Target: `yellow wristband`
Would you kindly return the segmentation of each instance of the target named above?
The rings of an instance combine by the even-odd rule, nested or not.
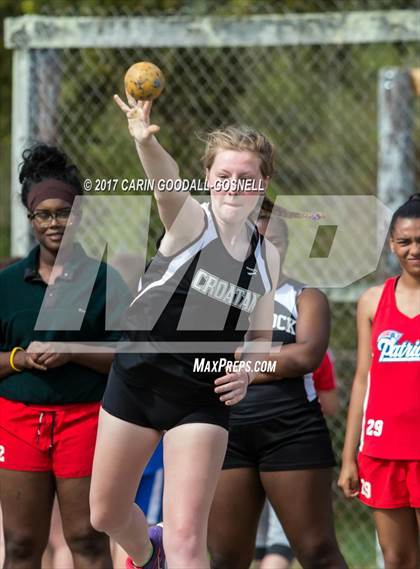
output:
[[[14,364],[14,357],[17,351],[24,351],[24,349],[20,347],[15,347],[11,352],[9,358],[10,367],[15,371],[17,372],[21,372],[24,370],[17,368]]]

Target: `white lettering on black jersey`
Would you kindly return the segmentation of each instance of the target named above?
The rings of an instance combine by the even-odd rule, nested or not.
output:
[[[251,291],[242,288],[226,281],[202,269],[198,269],[195,274],[191,285],[194,289],[201,293],[209,296],[230,306],[234,306],[240,309],[250,313],[254,310],[258,299],[261,295]]]

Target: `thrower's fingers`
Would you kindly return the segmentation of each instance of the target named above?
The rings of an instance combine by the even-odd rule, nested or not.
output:
[[[144,116],[142,108],[139,106],[134,107],[130,108],[126,115],[128,119],[139,119],[143,121],[144,123]]]
[[[157,125],[150,125],[148,128],[148,130],[149,134],[153,135],[158,133],[160,131],[160,127]]]
[[[234,378],[234,374],[228,373],[226,375],[219,377],[214,381],[214,383],[216,386],[225,384],[230,382]]]
[[[226,402],[234,398],[239,392],[239,390],[236,390],[232,389],[227,392],[226,392],[219,397],[219,400],[223,402]]]
[[[129,90],[125,89],[125,92],[128,103],[131,108],[132,108],[136,107],[138,102],[137,101],[128,91]]]
[[[226,401],[235,397],[239,394],[240,394],[245,397],[246,391],[246,390],[243,385],[239,384],[232,384],[230,387],[229,391],[221,392],[223,394],[218,398],[222,401]]]
[[[143,102],[143,106],[142,106],[144,114],[145,119],[149,120],[150,119],[150,115],[153,102],[152,100],[146,100],[144,101]]]
[[[226,393],[232,391],[232,390],[240,388],[242,384],[240,381],[231,381],[231,382],[221,385],[217,386],[214,391],[217,393]]]
[[[240,390],[235,390],[229,394],[229,397],[225,396],[224,397],[223,399],[221,396],[220,400],[229,406],[237,403],[243,399],[244,395],[242,391]]]
[[[124,113],[127,114],[131,109],[119,96],[118,94],[114,94],[114,95],[113,99]]]

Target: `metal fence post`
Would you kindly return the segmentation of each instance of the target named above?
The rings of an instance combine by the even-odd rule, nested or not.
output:
[[[61,75],[59,50],[49,49],[43,49],[39,50],[33,50],[34,56],[34,65],[36,69],[36,89],[33,90],[36,95],[36,108],[35,119],[36,123],[33,127],[33,133],[30,133],[39,141],[51,144],[56,144],[58,131],[57,101],[59,96]]]
[[[23,256],[27,254],[30,242],[30,238],[25,210],[20,204],[20,185],[18,177],[18,166],[21,161],[22,152],[28,143],[30,128],[30,96],[31,50],[25,49],[15,49],[13,53],[13,88],[12,111],[12,141],[11,164],[11,256]]]
[[[394,212],[414,191],[415,184],[414,153],[414,145],[412,134],[414,121],[413,114],[413,101],[414,95],[412,79],[409,70],[395,68],[381,69],[379,73],[378,93],[378,198]],[[398,271],[398,264],[393,255],[386,251],[381,266],[381,271],[385,276]]]

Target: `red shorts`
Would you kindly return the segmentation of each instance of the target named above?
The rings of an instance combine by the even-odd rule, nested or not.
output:
[[[420,460],[391,460],[376,458],[359,453],[358,458],[358,465],[360,485],[359,499],[365,504],[374,508],[382,508],[386,509],[407,507],[416,508],[420,508]]]
[[[0,469],[37,472],[52,472],[56,478],[74,478],[91,476],[94,451],[97,431],[100,402],[57,405],[31,405],[5,399],[0,397]]]

